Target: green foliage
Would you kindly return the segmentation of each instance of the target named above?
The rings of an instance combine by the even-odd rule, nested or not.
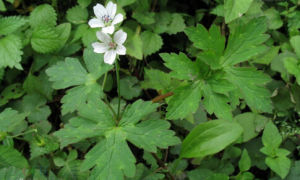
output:
[[[20,62],[22,58],[21,55],[24,53],[21,51],[22,47],[22,43],[19,37],[14,35],[9,35],[0,39],[0,53],[1,55],[0,68],[10,67],[11,68],[16,67],[16,68],[21,70],[22,68]]]
[[[228,23],[242,16],[248,10],[250,6],[253,1],[254,0],[225,0],[224,3],[225,18],[225,22]]]
[[[44,4],[37,7],[30,13],[29,22],[32,27],[35,28],[42,26],[47,26],[52,27],[56,25],[57,17],[57,15],[54,9],[51,5],[45,4]],[[46,32],[45,34],[47,34]]]
[[[279,133],[278,130],[275,125],[271,122],[269,122],[266,126],[263,133],[262,140],[264,147],[260,149],[260,151],[267,155],[265,162],[269,167],[283,179],[288,175],[291,166],[291,162],[289,158],[285,157],[291,153],[288,150],[279,148],[279,147],[282,142],[282,137]]]
[[[79,6],[74,6],[74,7],[68,10],[67,13],[66,17],[68,21],[75,24],[79,24],[86,23],[87,21],[88,16],[88,12],[87,9],[83,8]]]
[[[104,136],[104,138],[86,154],[85,159],[82,165],[82,169],[85,170],[95,167],[92,172],[91,177],[93,178],[104,177],[110,179],[123,179],[123,174],[128,177],[132,177],[135,173],[135,159],[127,144],[126,140],[127,140],[139,147],[151,152],[157,152],[157,147],[166,148],[171,145],[179,144],[179,139],[174,136],[174,132],[168,130],[170,124],[166,121],[155,119],[150,119],[143,121],[140,120],[150,113],[154,112],[158,105],[139,100],[134,103],[125,110],[120,121],[114,123],[114,119],[107,105],[103,102],[98,100],[93,99],[82,106],[79,110],[79,117],[72,118],[69,124],[63,129],[54,133],[60,140],[62,147],[63,147],[69,144],[78,142],[83,139],[98,136]]]
[[[162,39],[158,34],[153,33],[149,31],[144,31],[141,35],[141,39],[143,42],[143,52],[144,56],[147,56],[152,54],[156,52],[160,49],[163,44]]]
[[[6,35],[10,34],[14,32],[27,23],[27,20],[25,18],[18,16],[10,16],[8,17],[1,17],[0,20],[0,35]]]
[[[178,179],[205,180],[280,179],[299,180],[299,156],[300,68],[299,64],[300,52],[300,14],[298,0],[284,1],[240,0],[205,0],[195,1],[163,0],[159,1],[143,0],[115,0],[116,10],[108,6],[109,1],[98,2],[90,0],[62,1],[40,1],[0,0],[0,105],[0,179],[19,179],[46,180],[66,179],[83,180],[89,179],[144,180]],[[103,27],[91,28],[88,22],[93,18],[99,18],[107,22],[100,26],[114,25],[115,32],[121,29],[128,34],[123,46],[127,49],[125,55],[118,55],[113,65],[109,65],[104,62],[107,53],[94,53],[92,43],[99,42],[96,32],[101,31]],[[112,15],[121,13],[124,21],[114,24]],[[96,9],[95,4],[101,4],[109,10]],[[113,44],[105,44],[112,48]]]
[[[191,132],[184,140],[182,145],[182,149],[180,155],[182,157],[189,157],[187,158],[196,157],[204,157],[218,152],[222,150],[227,146],[235,141],[239,138],[243,131],[240,125],[236,123],[223,120],[215,120],[213,121],[204,123],[199,125],[194,129]]]
[[[92,99],[97,99],[104,96],[101,90],[102,87],[96,82],[101,76],[112,68],[112,66],[108,65],[103,62],[103,55],[98,55],[93,53],[91,49],[86,49],[84,53],[84,60],[87,70],[82,66],[78,59],[72,58],[66,58],[64,62],[59,62],[55,65],[49,68],[46,72],[50,77],[50,81],[52,81],[54,89],[61,89],[73,86],[75,86],[67,91],[67,93],[62,100],[63,105],[62,109],[62,113],[64,114],[75,111],[80,105],[84,104],[87,100]]]

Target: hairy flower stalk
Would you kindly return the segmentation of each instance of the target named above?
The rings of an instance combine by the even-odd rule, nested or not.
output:
[[[116,61],[117,55],[126,55],[126,49],[123,44],[127,38],[127,34],[122,29],[114,33],[115,29],[114,25],[119,23],[123,21],[123,15],[119,14],[115,15],[117,8],[116,4],[109,2],[106,7],[100,4],[94,5],[94,12],[97,18],[94,18],[89,21],[89,25],[93,28],[99,27],[103,30],[95,32],[97,37],[100,42],[91,43],[95,53],[104,53],[104,62],[108,64],[112,65],[115,61],[116,76],[117,76],[118,98],[118,109],[116,117],[116,123],[117,125],[121,118],[120,115],[120,86],[119,65]],[[103,85],[104,89],[107,74],[106,73]]]

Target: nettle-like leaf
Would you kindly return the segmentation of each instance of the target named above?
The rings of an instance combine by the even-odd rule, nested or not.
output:
[[[54,133],[60,140],[62,147],[63,147],[69,144],[75,143],[87,138],[96,137],[103,137],[97,145],[95,146],[86,154],[85,159],[81,167],[83,171],[93,168],[90,179],[124,179],[124,175],[128,177],[133,177],[135,174],[135,164],[136,160],[127,143],[128,140],[133,144],[147,151],[156,152],[158,148],[166,148],[172,145],[178,144],[180,140],[174,136],[174,132],[169,130],[170,125],[167,121],[156,119],[148,119],[140,121],[149,114],[155,111],[158,105],[151,102],[146,102],[139,100],[128,106],[124,112],[122,118],[118,124],[116,124],[115,120],[107,105],[100,100],[95,99],[91,99],[88,103],[81,106],[78,111],[78,117],[72,118],[64,128]]]
[[[27,20],[24,18],[20,16],[11,16],[7,17],[0,17],[0,35],[6,35],[10,34],[14,32],[27,23]]]
[[[12,180],[25,179],[26,177],[26,172],[27,174],[26,169],[24,172],[24,169],[19,169],[12,166],[10,167],[0,169],[0,179],[8,179]]]
[[[64,62],[59,62],[55,65],[46,70],[46,72],[53,84],[53,89],[62,89],[70,87],[74,87],[67,91],[66,95],[62,99],[63,106],[62,107],[62,114],[75,111],[80,105],[84,104],[87,100],[92,99],[98,99],[103,97],[102,87],[96,81],[105,73],[114,67],[104,63],[103,55],[94,53],[91,49],[85,49],[84,54],[84,60],[86,67],[85,69],[77,58],[66,58]]]
[[[14,133],[12,132],[18,131],[19,128],[17,127],[24,126],[25,120],[25,114],[21,114],[17,111],[10,108],[6,108],[5,110],[0,113],[0,122],[1,126],[0,127],[0,132],[5,132]],[[25,126],[26,128],[26,125]]]
[[[21,153],[12,147],[8,146],[0,145],[0,168],[13,166],[21,169],[26,168],[29,166],[27,160],[23,157]]]
[[[53,27],[56,25],[57,17],[56,13],[54,9],[51,5],[47,4],[42,4],[44,5],[40,5],[33,10],[30,14],[29,19],[30,26],[34,28],[44,25],[51,27]]]
[[[75,6],[71,8],[67,11],[67,13],[66,17],[68,21],[74,24],[79,24],[86,23],[87,21],[88,16],[88,12],[86,8],[82,8],[81,6]]]
[[[64,46],[69,37],[71,29],[71,25],[68,23],[64,23],[66,24],[60,24],[60,25],[56,27],[52,27],[47,25],[42,25],[35,28],[32,34],[31,40],[31,44],[34,50],[41,53],[50,53],[58,50]]]
[[[11,34],[2,38],[0,38],[0,68],[4,68],[8,66],[8,67],[12,68],[14,67],[20,70],[22,70],[22,66],[21,66],[20,62],[22,58],[21,55],[23,54],[22,50],[21,52],[22,44],[20,37],[16,36]]]
[[[19,83],[14,83],[16,84],[12,84],[6,87],[0,94],[0,106],[2,106],[6,104],[12,99],[17,99],[23,95],[24,95],[25,92],[24,91],[22,88],[22,85]]]

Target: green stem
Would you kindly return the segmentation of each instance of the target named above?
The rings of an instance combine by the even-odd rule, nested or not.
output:
[[[9,136],[7,137],[15,138],[19,136],[29,134],[34,132],[35,134],[37,131],[37,129],[31,129],[27,131],[13,136]]]
[[[120,103],[121,99],[120,94],[120,81],[119,68],[120,70],[118,61],[119,57],[115,62],[116,66],[116,71],[117,81],[118,95],[118,104],[117,119],[117,123],[118,123],[120,119],[119,120],[120,116]]]
[[[105,86],[107,78],[108,73],[106,71],[102,85],[102,90],[104,91]]]
[[[106,95],[104,98],[104,100],[109,108],[113,114],[114,118],[116,121],[117,124],[117,114],[116,113],[110,104],[109,100],[108,102]]]

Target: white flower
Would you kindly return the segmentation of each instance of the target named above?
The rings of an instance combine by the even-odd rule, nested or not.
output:
[[[93,7],[96,18],[91,19],[88,23],[91,26],[89,27],[95,28],[100,27],[102,28],[102,32],[106,33],[111,34],[114,32],[114,25],[119,23],[123,21],[123,15],[121,14],[117,14],[116,16],[117,5],[113,3],[110,1],[105,8],[102,4],[95,4],[97,5]]]
[[[127,33],[126,33],[122,30],[118,30],[114,35],[113,40],[108,34],[102,33],[104,32],[99,31],[96,33],[97,37],[101,42],[101,43],[98,42],[92,43],[92,47],[94,48],[94,52],[97,53],[105,53],[104,56],[104,62],[108,64],[113,64],[115,60],[117,54],[121,55],[125,55],[126,53],[126,48],[122,45],[125,41],[127,37]]]

